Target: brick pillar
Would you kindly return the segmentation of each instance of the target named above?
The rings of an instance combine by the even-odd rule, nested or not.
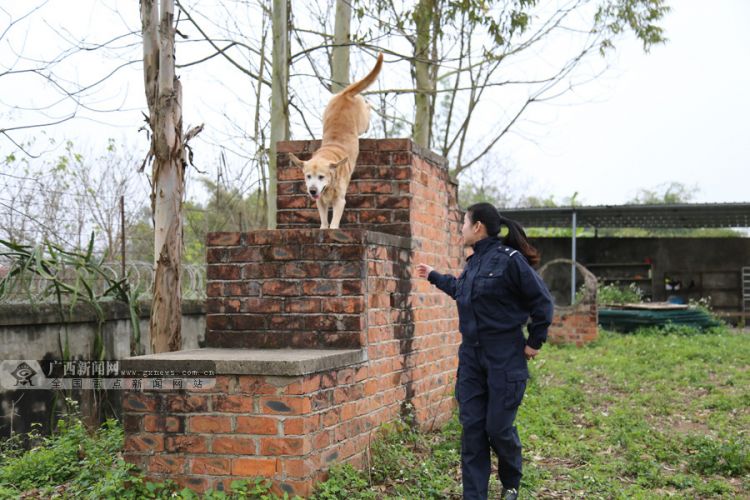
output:
[[[318,145],[315,141],[279,142],[278,230],[209,234],[207,256],[208,284],[206,348],[132,358],[124,365],[132,370],[210,368],[216,373],[216,385],[196,390],[168,391],[146,387],[125,392],[123,405],[126,430],[125,457],[158,479],[172,478],[193,489],[223,488],[233,479],[258,476],[273,478],[276,490],[306,496],[332,463],[346,462],[363,466],[372,429],[407,414],[423,429],[443,424],[452,414],[457,345],[460,341],[455,303],[424,280],[412,276],[417,262],[425,262],[445,272],[459,273],[463,252],[459,245],[460,215],[457,205],[457,186],[450,181],[444,160],[406,140],[362,140],[341,230],[319,230],[318,212],[303,191],[301,170],[289,166],[286,152],[293,152],[305,160]]]

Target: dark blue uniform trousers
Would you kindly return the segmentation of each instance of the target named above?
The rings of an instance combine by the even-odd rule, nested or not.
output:
[[[524,354],[525,341],[522,331],[510,334],[504,334],[474,343],[462,343],[459,349],[459,363],[456,396],[458,400],[460,420],[463,428],[461,448],[464,499],[486,499],[488,495],[488,483],[491,470],[491,449],[497,455],[499,479],[505,488],[519,488],[522,474],[521,443],[516,428],[513,424],[526,387],[528,375],[527,363]]]

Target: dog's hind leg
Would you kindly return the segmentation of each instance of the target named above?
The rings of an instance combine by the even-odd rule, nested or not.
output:
[[[320,229],[328,229],[329,225],[328,224],[328,207],[323,204],[320,198],[316,200],[316,204],[318,209],[321,221]]]
[[[331,222],[331,229],[338,229],[340,224],[346,202],[345,198],[341,197],[334,200],[333,207],[333,214]]]

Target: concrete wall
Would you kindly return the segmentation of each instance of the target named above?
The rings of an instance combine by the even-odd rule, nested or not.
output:
[[[71,356],[75,359],[91,359],[96,334],[97,322],[95,314],[84,304],[80,304],[68,316],[68,322],[61,322],[57,306],[52,305],[0,304],[0,360],[39,360],[62,359],[60,345],[67,338]],[[11,432],[22,433],[30,430],[32,422],[42,423],[45,431],[49,431],[50,415],[54,394],[47,390],[10,390],[0,387],[0,437],[7,437]],[[102,330],[102,334],[107,360],[119,360],[129,356],[131,331],[128,308],[122,303],[102,304],[107,318]],[[204,344],[205,332],[205,307],[203,301],[186,301],[183,305],[182,334],[183,348],[196,348]],[[141,342],[146,352],[150,352],[149,320],[150,304],[144,303],[141,307]],[[87,412],[92,406],[86,402],[91,391],[74,391],[73,398],[82,401],[82,411]],[[113,394],[110,402],[115,412],[119,411],[120,394]]]
[[[654,301],[665,301],[669,295],[664,286],[665,276],[682,281],[683,289],[679,294],[687,300],[710,296],[715,309],[720,312],[740,311],[741,307],[740,269],[744,266],[750,266],[750,238],[578,238],[577,243],[578,261],[589,268],[594,274],[604,275],[612,270],[597,269],[593,264],[616,263],[642,263],[647,259],[651,260],[653,266],[652,279],[647,283],[652,288]],[[533,238],[532,243],[542,252],[542,263],[559,258],[571,258],[571,238]],[[564,283],[564,273],[554,288],[563,289],[571,282]]]

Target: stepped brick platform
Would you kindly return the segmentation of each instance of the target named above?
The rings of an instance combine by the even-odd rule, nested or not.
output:
[[[279,142],[278,230],[241,233],[216,233],[208,236],[207,331],[205,349],[131,358],[123,363],[125,369],[215,372],[215,382],[198,389],[169,390],[143,387],[125,392],[123,404],[126,433],[125,456],[156,480],[172,479],[199,492],[214,488],[226,489],[233,479],[262,476],[273,480],[276,491],[307,496],[333,463],[349,462],[363,467],[373,433],[381,424],[409,414],[420,428],[437,427],[449,419],[454,407],[453,394],[459,337],[455,303],[414,273],[417,262],[426,262],[446,272],[459,273],[464,259],[459,239],[461,215],[457,205],[457,185],[450,181],[444,160],[406,140],[360,140],[361,152],[348,195],[341,230],[319,230],[318,212],[304,193],[301,170],[288,166],[287,151],[305,159],[319,146],[316,141]]]

